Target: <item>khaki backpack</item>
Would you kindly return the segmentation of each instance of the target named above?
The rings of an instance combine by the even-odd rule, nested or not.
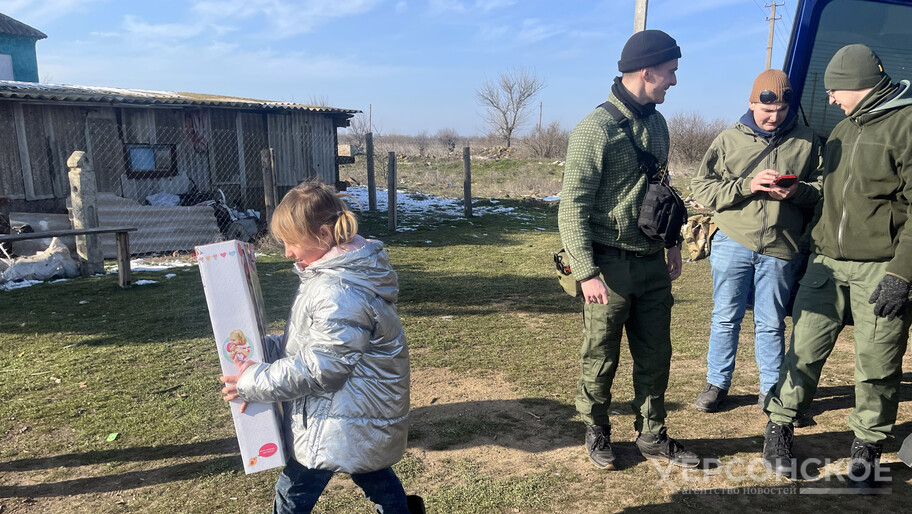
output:
[[[704,214],[697,214],[689,217],[681,230],[684,242],[690,253],[690,259],[694,261],[709,257],[711,249],[711,239],[717,229],[710,215]]]

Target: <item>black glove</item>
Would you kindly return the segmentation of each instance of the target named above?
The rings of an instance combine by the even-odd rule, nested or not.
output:
[[[890,321],[901,314],[909,302],[910,283],[894,275],[886,274],[877,286],[869,299],[869,303],[874,304],[874,312],[876,316],[883,317],[887,317]]]

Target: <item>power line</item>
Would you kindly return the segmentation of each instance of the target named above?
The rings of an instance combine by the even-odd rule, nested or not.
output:
[[[775,31],[775,22],[782,18],[776,16],[775,10],[777,6],[784,5],[782,4],[778,4],[773,0],[771,4],[766,6],[771,9],[770,14],[767,20],[770,24],[767,48],[766,61],[766,69],[771,68],[771,61],[773,42]]]

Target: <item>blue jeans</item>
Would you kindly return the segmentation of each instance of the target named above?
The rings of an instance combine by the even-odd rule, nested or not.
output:
[[[707,361],[707,382],[725,390],[729,389],[734,368],[740,330],[750,290],[754,289],[754,345],[756,362],[759,370],[760,392],[764,394],[776,385],[784,351],[784,336],[786,308],[789,301],[796,259],[786,260],[756,253],[733,241],[720,230],[713,237],[710,258],[713,281],[713,299],[714,303]]]
[[[273,512],[278,514],[307,513],[311,512],[319,497],[334,474],[332,471],[306,468],[293,459],[289,459],[276,484],[276,492]],[[351,474],[352,479],[364,492],[366,498],[376,504],[380,513],[387,514],[408,514],[406,495],[402,485],[392,468],[388,467],[377,471]]]

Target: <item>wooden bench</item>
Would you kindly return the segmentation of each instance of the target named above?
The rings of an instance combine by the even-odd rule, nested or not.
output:
[[[0,243],[49,238],[56,237],[66,237],[115,233],[117,247],[117,260],[119,284],[121,288],[128,288],[131,284],[131,276],[129,242],[129,232],[136,231],[136,227],[99,227],[97,228],[73,229],[64,229],[16,234],[0,234]]]

